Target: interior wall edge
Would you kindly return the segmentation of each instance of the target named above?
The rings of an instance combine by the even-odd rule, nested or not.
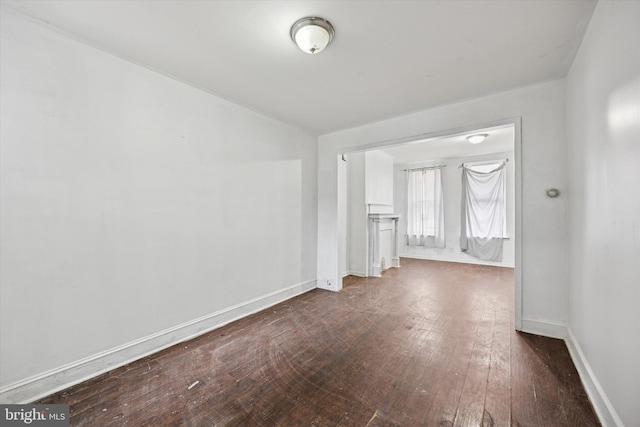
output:
[[[342,276],[343,278],[350,275],[360,277],[367,277],[366,273],[362,271],[350,270],[348,271],[343,273]]]
[[[590,366],[577,340],[573,334],[569,326],[567,326],[565,340],[569,353],[578,373],[586,392],[603,427],[624,427],[624,425],[607,396]]]
[[[522,328],[518,331],[559,339],[565,339],[567,330],[566,324],[557,322],[551,320],[531,317],[523,316],[522,319]]]
[[[149,355],[204,334],[230,323],[317,288],[316,279],[293,285],[221,310],[109,350],[94,355],[6,386],[0,389],[0,401],[4,404],[20,404],[29,403],[122,366]]]

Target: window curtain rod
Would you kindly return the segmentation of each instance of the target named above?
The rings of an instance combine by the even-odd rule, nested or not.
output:
[[[476,162],[469,162],[461,163],[459,167],[457,168],[461,168],[466,166],[464,165],[471,166],[480,166],[485,165],[496,164],[501,162],[504,164],[508,163],[508,158],[501,161],[499,160],[484,161]]]
[[[412,171],[429,170],[440,169],[446,167],[446,165],[437,165],[435,166],[431,166],[419,168],[407,169],[402,169],[402,171]]]

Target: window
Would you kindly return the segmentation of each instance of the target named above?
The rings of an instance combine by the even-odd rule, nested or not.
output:
[[[506,218],[507,212],[505,196],[506,192],[505,161],[470,167],[463,165],[462,184],[461,235],[461,250],[477,258],[485,260],[502,261],[502,247],[503,239],[507,238]]]
[[[441,171],[441,167],[416,169],[407,171],[407,245],[445,248],[444,232],[444,210]]]

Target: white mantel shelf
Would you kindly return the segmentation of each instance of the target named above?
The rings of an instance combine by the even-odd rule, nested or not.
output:
[[[384,219],[396,219],[396,220],[400,218],[400,214],[392,213],[378,213],[374,214],[370,214],[368,215],[370,219],[379,219],[377,220]]]
[[[369,268],[368,275],[374,277],[381,277],[382,269],[380,253],[380,222],[393,221],[393,235],[392,240],[393,244],[391,266],[394,267],[400,267],[400,263],[398,247],[398,224],[400,215],[395,213],[377,213],[368,215],[369,253]]]

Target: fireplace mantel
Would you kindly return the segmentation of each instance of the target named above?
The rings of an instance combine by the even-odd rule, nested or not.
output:
[[[400,267],[400,261],[398,253],[398,224],[400,215],[395,213],[377,213],[368,215],[369,254],[368,259],[368,276],[380,277],[383,269],[381,261],[380,240],[380,231],[381,223],[393,222],[392,235],[392,252],[391,267]]]
[[[400,216],[400,214],[394,213],[377,213],[373,214],[368,214],[370,220],[379,220],[384,219],[399,220]]]

